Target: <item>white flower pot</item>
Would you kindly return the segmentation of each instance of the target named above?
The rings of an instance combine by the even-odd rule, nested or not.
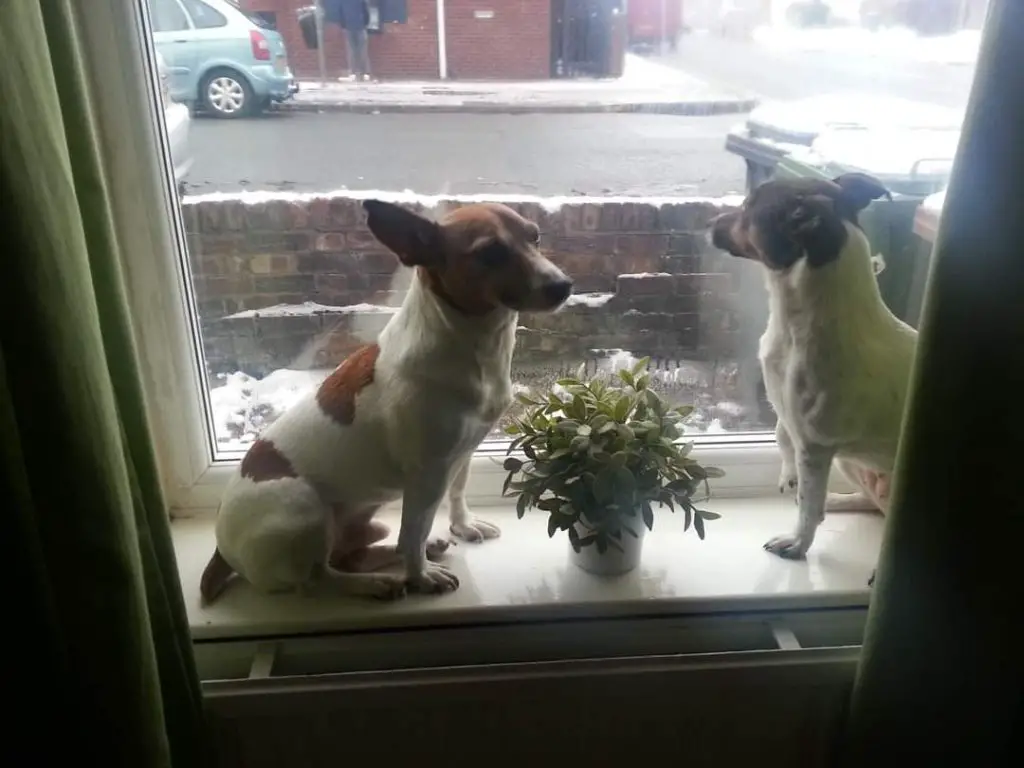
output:
[[[604,576],[616,576],[634,570],[640,563],[644,538],[647,529],[639,515],[629,520],[629,527],[638,534],[635,538],[628,532],[623,530],[621,540],[614,540],[622,549],[610,544],[604,553],[600,553],[596,544],[590,544],[577,553],[569,542],[570,558],[579,568],[592,574]],[[594,533],[583,521],[575,524],[577,534],[582,538]]]

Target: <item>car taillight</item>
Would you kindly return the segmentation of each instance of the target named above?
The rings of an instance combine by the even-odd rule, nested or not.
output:
[[[271,58],[270,46],[265,36],[259,30],[251,29],[249,34],[253,58],[260,61],[269,61]]]

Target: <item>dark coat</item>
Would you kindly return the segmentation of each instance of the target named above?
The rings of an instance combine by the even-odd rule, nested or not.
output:
[[[340,25],[343,29],[360,30],[365,29],[369,23],[369,13],[366,0],[324,0],[323,7],[325,20]]]

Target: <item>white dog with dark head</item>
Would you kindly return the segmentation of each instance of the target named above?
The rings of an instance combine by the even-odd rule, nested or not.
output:
[[[719,216],[712,225],[713,244],[735,256],[758,261],[765,267],[770,316],[759,349],[767,396],[778,416],[776,435],[782,458],[781,490],[796,488],[800,514],[795,532],[770,539],[764,548],[784,558],[804,558],[827,509],[886,509],[918,333],[892,314],[881,298],[869,242],[858,223],[858,214],[874,200],[889,194],[880,182],[866,175],[850,173],[830,181],[822,179],[785,179],[769,181],[752,192],[738,210]],[[860,491],[853,494],[828,494],[828,480],[832,462]]]
[[[243,458],[222,499],[216,523],[217,547],[201,579],[201,594],[208,603],[217,597],[235,573],[263,592],[292,591],[324,584],[338,593],[394,598],[406,592],[442,592],[457,589],[458,577],[436,561],[447,548],[447,539],[429,539],[435,514],[447,491],[450,507],[449,531],[471,542],[499,536],[499,529],[470,515],[464,499],[471,455],[511,403],[511,364],[519,311],[553,311],[571,295],[572,281],[540,252],[538,226],[502,205],[465,205],[437,223],[396,205],[372,200],[364,202],[369,230],[417,274],[401,307],[375,341],[354,352],[317,388],[264,431]],[[397,547],[378,544],[390,533],[374,516],[382,505],[403,499]],[[402,565],[403,573],[381,572],[391,565]]]

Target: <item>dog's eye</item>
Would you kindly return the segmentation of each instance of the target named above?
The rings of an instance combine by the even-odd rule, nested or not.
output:
[[[492,243],[476,251],[477,258],[483,266],[492,267],[502,266],[508,259],[509,253],[507,247],[500,243]]]

